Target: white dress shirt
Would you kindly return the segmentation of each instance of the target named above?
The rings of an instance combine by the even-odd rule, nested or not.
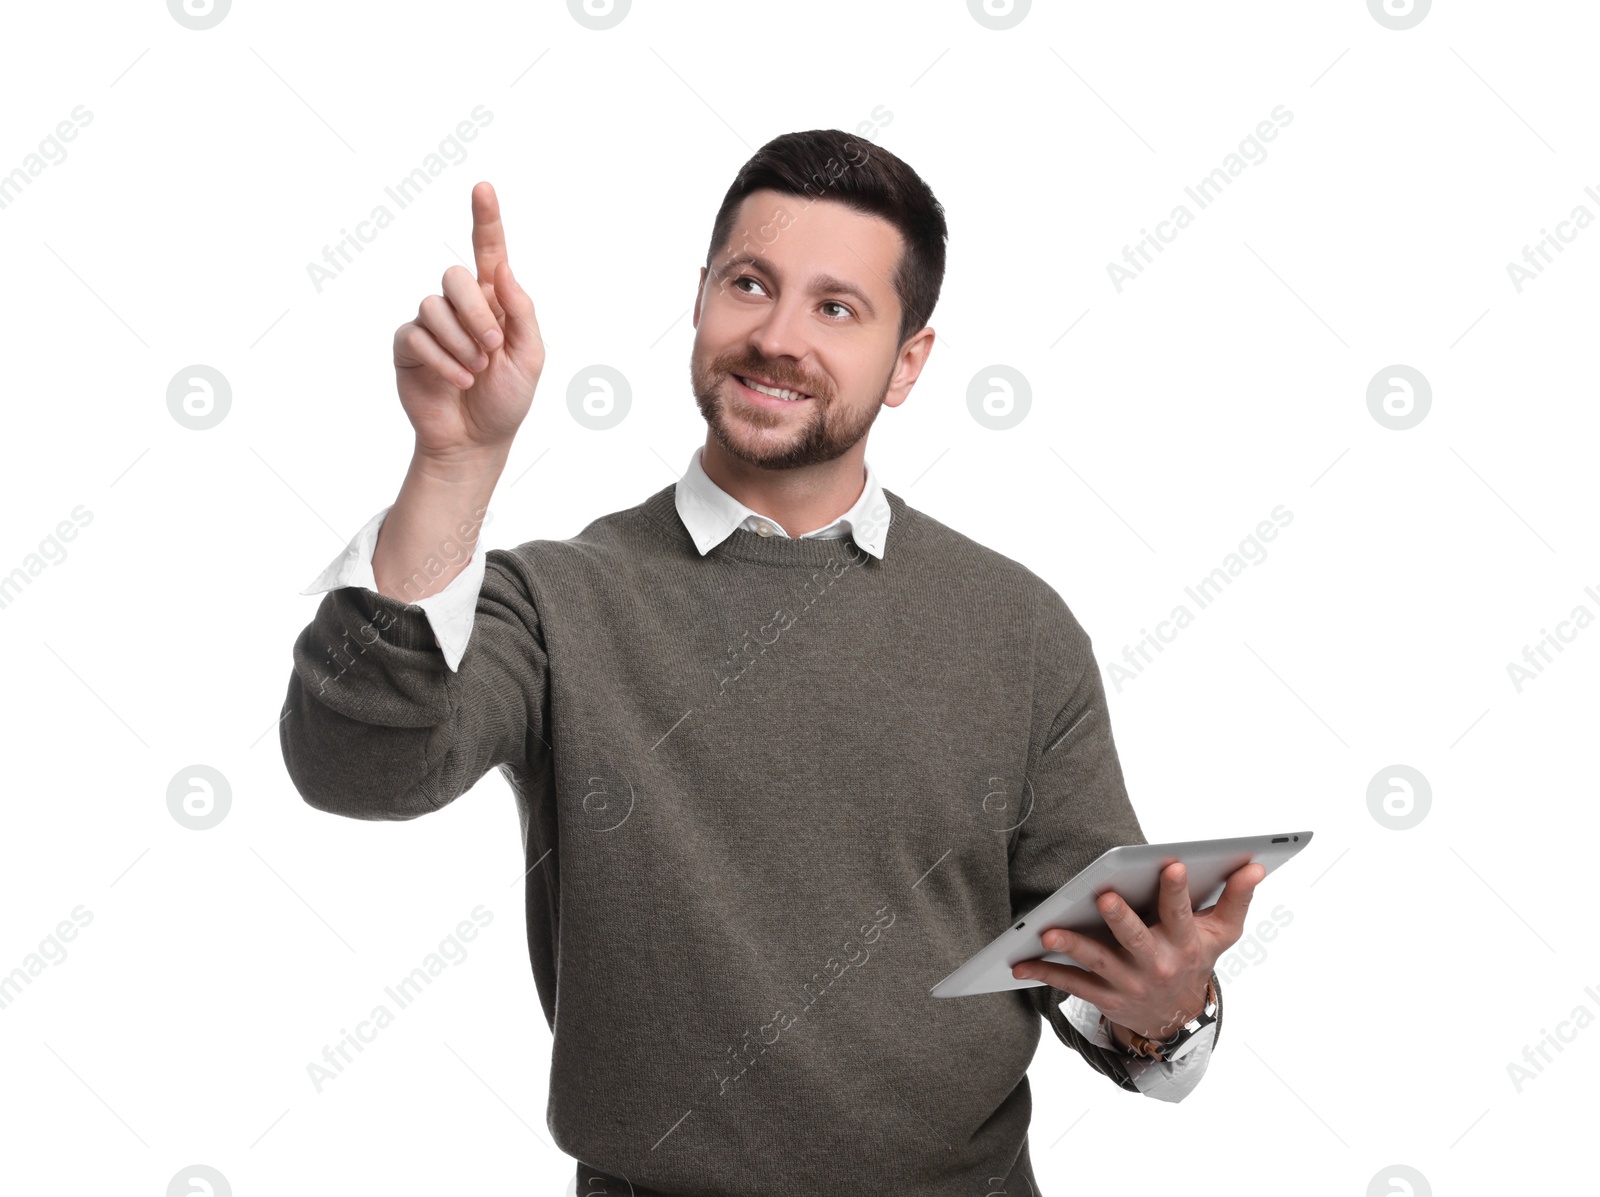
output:
[[[677,513],[702,556],[724,541],[737,528],[767,536],[789,536],[778,522],[745,506],[712,481],[700,465],[703,446],[695,449],[674,494]],[[441,591],[410,604],[424,612],[449,669],[457,670],[471,634],[484,572],[484,555],[476,545],[467,566]],[[882,560],[891,511],[870,463],[865,463],[865,486],[853,507],[825,526],[803,534],[801,538],[842,538],[848,535],[866,552]],[[1200,1033],[1199,1042],[1182,1058],[1171,1063],[1129,1058],[1125,1065],[1130,1076],[1143,1095],[1178,1102],[1196,1085],[1206,1068],[1216,1031],[1215,1023]],[[377,591],[372,561],[379,530],[390,507],[376,514],[354,537],[349,545],[301,594],[312,595],[350,585]],[[1060,1007],[1073,1026],[1092,1042],[1120,1053],[1120,1049],[1099,1026],[1100,1010],[1070,993]]]

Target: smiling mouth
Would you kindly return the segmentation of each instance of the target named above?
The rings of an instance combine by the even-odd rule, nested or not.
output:
[[[748,389],[768,397],[788,402],[797,402],[807,400],[814,397],[807,393],[762,382],[746,376],[734,374],[733,378]]]

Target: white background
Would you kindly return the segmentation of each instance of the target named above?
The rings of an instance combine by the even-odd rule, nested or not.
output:
[[[18,567],[79,506],[93,518],[0,612],[7,681],[8,817],[0,854],[0,973],[22,965],[80,905],[93,920],[0,1014],[7,1191],[160,1194],[188,1164],[216,1167],[239,1193],[561,1192],[573,1171],[544,1126],[549,1039],[527,962],[515,807],[497,774],[437,815],[398,825],[336,819],[305,806],[285,776],[275,732],[295,637],[317,602],[298,593],[399,486],[411,445],[389,366],[391,336],[452,262],[471,258],[469,188],[487,178],[500,193],[512,258],[551,347],[543,383],[494,502],[488,547],[566,536],[674,481],[705,432],[688,387],[689,309],[717,202],[747,156],[779,132],[861,125],[926,178],[947,209],[951,239],[934,352],[909,401],[875,425],[868,454],[886,487],[1049,579],[1095,639],[1130,792],[1151,841],[1310,828],[1316,841],[1258,891],[1251,921],[1288,914],[1275,939],[1225,956],[1226,1026],[1201,1086],[1175,1106],[1115,1090],[1045,1031],[1034,1065],[1033,1157],[1043,1191],[1221,1194],[1561,1191],[1592,1130],[1600,972],[1582,872],[1594,829],[1597,627],[1589,626],[1519,691],[1506,666],[1581,605],[1600,615],[1595,489],[1594,285],[1600,230],[1585,229],[1520,293],[1506,267],[1600,188],[1592,109],[1596,21],[1588,4],[1441,3],[1414,29],[1386,29],[1361,2],[1037,6],[1012,30],[985,29],[959,1],[637,4],[612,30],[586,29],[560,4],[238,3],[214,29],[192,31],[150,1],[9,8],[0,89],[0,172],[10,172],[80,104],[93,119],[0,213],[8,393],[0,574]],[[305,1068],[480,903],[494,916],[469,951],[320,1095]],[[458,162],[319,293],[306,269],[479,104],[494,116]],[[1106,269],[1281,104],[1293,120],[1120,294]],[[1274,543],[1131,681],[1109,667],[1280,504],[1294,515]],[[595,362],[626,375],[634,407],[613,431],[589,431],[566,412],[567,381]],[[995,363],[1029,379],[1033,407],[1017,428],[996,433],[968,413],[968,384]],[[167,784],[195,763],[222,771],[233,801],[220,825],[194,832],[168,814]],[[194,363],[220,370],[233,392],[227,417],[199,432],[168,414],[167,384]],[[1368,411],[1368,382],[1395,363],[1420,371],[1433,389],[1427,418],[1398,432]],[[1385,826],[1367,799],[1399,763],[1431,783],[1428,816],[1406,831]],[[1585,1023],[1519,1092],[1507,1067],[1582,1005]],[[1407,1190],[1388,1179],[1398,1163],[1426,1178]]]

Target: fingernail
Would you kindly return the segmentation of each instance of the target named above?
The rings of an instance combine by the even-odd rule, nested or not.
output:
[[[486,331],[482,339],[484,344],[491,349],[499,345],[502,339],[502,334],[498,328],[493,328]]]

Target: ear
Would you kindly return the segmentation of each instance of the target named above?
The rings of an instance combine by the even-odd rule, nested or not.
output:
[[[885,407],[896,407],[904,402],[926,363],[936,337],[935,331],[929,326],[911,336],[899,352],[883,402]]]
[[[707,267],[701,266],[696,298],[693,306],[692,327],[697,329],[701,311],[701,307],[704,295],[704,287],[708,272]]]

